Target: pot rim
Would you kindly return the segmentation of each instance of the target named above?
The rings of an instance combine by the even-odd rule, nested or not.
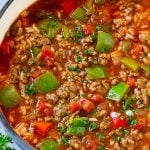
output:
[[[4,0],[7,2],[4,2],[4,4],[0,11],[0,28],[1,26],[0,35],[0,45],[3,40],[6,34],[10,27],[19,15],[19,14],[30,6],[38,0],[23,0],[25,1],[19,0]]]

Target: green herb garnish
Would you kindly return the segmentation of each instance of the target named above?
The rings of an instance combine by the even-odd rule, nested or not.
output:
[[[101,132],[101,134],[100,132],[98,136],[99,140],[104,140],[105,138],[105,136],[103,132]]]
[[[78,67],[70,66],[65,67],[70,71],[76,72],[79,73],[80,71],[80,69]]]
[[[64,136],[61,137],[62,142],[66,145],[68,144],[69,139]]]
[[[90,123],[89,127],[89,131],[93,131],[94,130],[98,127],[96,123],[95,122],[91,122],[93,123]]]
[[[0,135],[0,149],[3,150],[14,150],[16,149],[12,148],[9,146],[7,145],[13,143],[11,138],[9,136],[5,135],[4,136],[1,132]]]
[[[61,127],[58,127],[58,131],[61,133],[65,133],[65,128]]]
[[[97,39],[97,32],[96,34],[95,32],[91,34],[91,37],[93,41],[96,41]]]
[[[141,105],[143,102],[141,100],[137,100],[136,105]]]
[[[76,41],[76,44],[79,40],[80,39],[84,37],[85,37],[85,33],[83,31],[82,27],[78,26],[76,27],[75,27],[74,31],[72,33],[72,37],[75,43]]]
[[[117,136],[115,139],[116,142],[120,143],[121,141],[121,136]]]
[[[30,83],[32,84],[27,85],[25,89],[25,93],[29,95],[32,95],[37,93],[37,90],[34,84],[35,83]]]
[[[92,53],[90,49],[86,49],[85,51],[84,49],[84,53],[87,55],[90,55]]]
[[[132,100],[129,96],[129,98],[125,99],[125,101],[123,105],[123,109],[126,110],[132,108]]]
[[[130,126],[134,126],[139,122],[135,119],[130,119],[128,123],[129,123]]]
[[[122,135],[125,136],[123,135],[128,135],[130,133],[122,128],[118,131],[121,132]]]
[[[78,53],[76,56],[76,61],[79,62],[77,63],[82,62],[82,58]]]
[[[99,145],[97,150],[104,150],[104,146],[103,145]]]

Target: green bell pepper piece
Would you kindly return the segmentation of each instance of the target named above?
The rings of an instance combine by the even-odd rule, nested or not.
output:
[[[58,21],[53,18],[47,18],[49,19],[44,19],[39,21],[38,23],[38,27],[41,32],[45,34],[50,38],[51,38],[55,37],[57,33],[61,30],[61,25]]]
[[[98,35],[97,40],[96,50],[100,52],[107,52],[113,49],[114,45],[114,39],[112,35],[112,34],[104,32],[105,31],[98,31]]]
[[[74,126],[70,126],[67,130],[66,134],[68,135],[77,136],[84,136],[85,134],[85,132],[86,128],[84,127]]]
[[[103,68],[101,67],[96,66],[94,67],[85,68],[85,70],[89,79],[93,80],[96,79],[105,78],[106,76],[106,74]]]
[[[67,26],[63,26],[62,29],[64,39],[66,40],[70,38],[70,34],[69,30]]]
[[[146,73],[146,74],[150,75],[150,66],[142,64],[141,67]]]
[[[21,100],[20,94],[18,92],[16,88],[13,84],[11,84],[4,87],[5,88],[0,89],[0,102],[4,107],[8,108],[12,108],[16,106]]]
[[[88,123],[88,118],[86,117],[78,117],[71,119],[70,124],[70,126],[67,130],[66,134],[69,135],[80,136],[84,136],[86,128],[86,126]]]
[[[50,139],[45,139],[47,140],[43,140],[38,146],[40,150],[58,150],[59,149],[59,145],[58,145],[57,141]]]
[[[84,22],[86,19],[86,14],[85,10],[79,7],[77,7],[70,16],[71,18]]]
[[[88,123],[88,118],[86,117],[78,117],[71,119],[70,125],[72,126],[85,127]]]
[[[34,59],[37,57],[41,50],[41,48],[37,47],[32,47],[31,50],[31,54]]]
[[[126,92],[128,91],[129,87],[126,83],[122,82],[121,82],[117,84],[113,86],[112,86],[107,95],[107,98],[115,101],[118,102],[122,99]]]
[[[138,70],[140,67],[140,63],[133,59],[128,57],[123,57],[121,60],[122,63],[129,68],[134,71]]]
[[[93,13],[94,10],[93,5],[93,0],[86,0],[84,6],[85,10],[89,13],[91,13],[89,14]]]
[[[47,72],[45,73],[35,80],[34,84],[38,91],[38,92],[43,93],[51,92],[52,91],[56,89],[57,89],[60,84],[60,83],[57,79],[53,74],[52,72]]]

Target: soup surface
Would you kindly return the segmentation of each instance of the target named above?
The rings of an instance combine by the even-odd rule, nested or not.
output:
[[[9,123],[20,136],[37,149],[42,150],[143,150],[150,150],[150,0],[58,0],[54,2],[47,0],[41,0],[20,14],[18,18],[7,33],[3,42],[0,48],[0,102],[4,113]]]

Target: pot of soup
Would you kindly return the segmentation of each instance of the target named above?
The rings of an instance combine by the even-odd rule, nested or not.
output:
[[[54,1],[48,0],[13,1],[3,13],[0,20],[0,26],[2,27],[0,39],[0,92],[1,118],[3,125],[16,143],[22,146],[21,149],[54,150],[110,150],[125,149],[150,150],[150,144],[149,142],[150,138],[150,1],[148,0],[78,0],[58,0]]]

